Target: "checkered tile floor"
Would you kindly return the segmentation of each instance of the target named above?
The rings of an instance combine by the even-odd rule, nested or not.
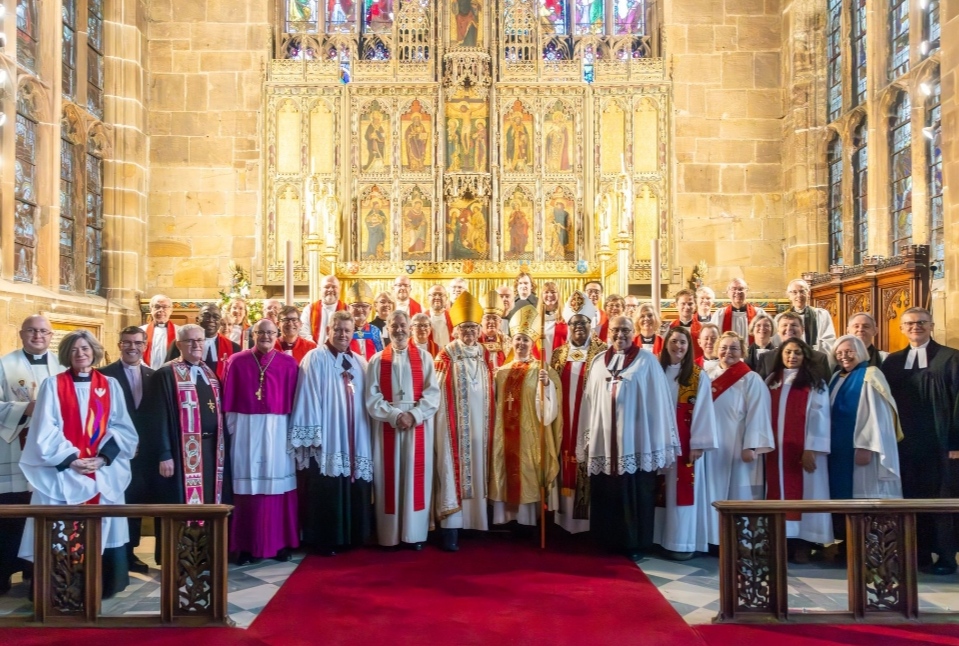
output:
[[[688,561],[678,562],[654,556],[639,563],[641,569],[688,624],[709,624],[719,611],[719,566],[717,557],[700,555]],[[788,564],[789,607],[792,612],[801,613],[819,611],[846,611],[848,607],[846,568],[839,563],[816,562],[804,565]],[[920,612],[959,611],[959,575],[939,577],[919,573],[919,598]]]

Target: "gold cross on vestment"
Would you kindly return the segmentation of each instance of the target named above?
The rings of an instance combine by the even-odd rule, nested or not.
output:
[[[508,408],[511,412],[512,408],[512,405],[515,400],[512,394],[510,393],[506,400],[506,401],[508,405]]]
[[[401,388],[398,392],[399,398],[402,402],[405,396],[405,393]]]
[[[215,403],[212,399],[208,401],[207,405],[213,414],[216,410],[216,405]]]

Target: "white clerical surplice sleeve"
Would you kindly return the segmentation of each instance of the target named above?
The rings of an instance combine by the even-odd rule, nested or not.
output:
[[[771,452],[774,447],[774,441],[771,417],[771,399],[769,390],[760,377],[754,373],[749,373],[743,379],[744,384],[745,426],[742,449],[753,449],[759,454]]]
[[[830,453],[831,447],[831,427],[829,394],[827,389],[819,390],[811,388],[808,396],[805,442],[805,450],[814,451],[826,454]]]

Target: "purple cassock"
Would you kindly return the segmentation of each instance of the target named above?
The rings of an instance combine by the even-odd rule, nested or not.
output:
[[[273,557],[283,550],[299,547],[295,466],[293,455],[288,450],[288,423],[296,390],[298,369],[295,359],[275,349],[264,355],[252,348],[235,354],[228,360],[222,396],[228,431],[232,436],[230,457],[233,470],[234,508],[230,539],[230,552],[246,553],[255,558]]]

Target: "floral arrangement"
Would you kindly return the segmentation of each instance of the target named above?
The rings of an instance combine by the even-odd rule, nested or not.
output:
[[[231,273],[231,283],[229,291],[220,290],[219,294],[221,298],[220,307],[226,312],[230,301],[239,298],[245,299],[247,306],[247,318],[251,325],[263,317],[263,306],[260,300],[250,299],[251,283],[247,271],[242,267],[231,261],[229,268]]]

